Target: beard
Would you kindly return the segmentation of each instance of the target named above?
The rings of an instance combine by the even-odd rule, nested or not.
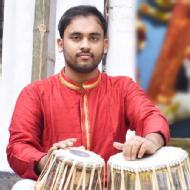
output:
[[[66,65],[76,72],[81,73],[89,73],[93,71],[97,68],[101,61],[103,57],[103,53],[97,57],[95,57],[93,53],[88,53],[90,56],[89,60],[80,60],[80,55],[84,53],[82,51],[81,53],[77,53],[74,58],[71,58],[69,57],[65,54],[64,54]]]

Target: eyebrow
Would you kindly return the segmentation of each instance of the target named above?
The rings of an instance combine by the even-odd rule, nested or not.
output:
[[[69,34],[72,36],[73,35],[81,35],[81,33],[79,32],[73,32]]]
[[[101,33],[90,33],[90,35],[97,36],[101,36]]]
[[[101,36],[101,33],[95,32],[89,34],[92,36]],[[73,32],[69,35],[71,36],[76,35],[82,35],[82,33],[78,32]]]

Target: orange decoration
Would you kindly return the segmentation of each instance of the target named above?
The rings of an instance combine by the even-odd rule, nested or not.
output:
[[[148,92],[149,96],[157,103],[163,103],[171,98],[176,92],[175,88],[175,84],[177,80],[177,76],[181,66],[185,58],[190,57],[190,5],[189,1],[185,0],[184,1],[180,0],[176,0],[176,3],[172,15],[171,19],[169,22],[168,31],[167,31],[164,43],[157,61],[155,67],[149,87]]]

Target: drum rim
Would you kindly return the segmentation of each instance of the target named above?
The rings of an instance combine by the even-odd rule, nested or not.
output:
[[[164,150],[165,151],[174,149],[177,150],[182,153],[181,157],[172,162],[165,164],[167,163],[163,163],[162,165],[156,163],[156,165],[147,167],[143,165],[143,161],[144,163],[146,158],[142,159],[140,159],[133,161],[126,161],[126,165],[122,166],[120,165],[121,163],[122,162],[118,161],[117,162],[114,160],[116,156],[120,156],[121,158],[122,153],[119,153],[110,157],[110,159],[108,161],[108,167],[112,167],[114,169],[121,170],[125,170],[131,172],[143,172],[157,170],[163,169],[169,167],[174,167],[178,165],[188,159],[188,154],[185,150],[181,148],[175,147],[165,146],[167,147],[163,147],[154,154],[158,154],[159,152]],[[131,166],[132,162],[133,162],[133,166],[135,162],[142,162],[140,167],[133,167]],[[153,157],[155,155],[150,155],[149,158]]]
[[[105,162],[103,158],[99,155],[91,151],[77,148],[78,147],[73,147],[69,149],[63,149],[55,150],[53,153],[57,160],[64,161],[71,164],[75,163],[76,165],[76,166],[89,168],[93,168],[93,167],[97,168],[101,168],[105,166]],[[71,157],[71,152],[70,154],[69,150],[79,150],[89,154],[91,156],[87,158],[84,157],[78,160],[75,159],[80,157],[75,156]]]

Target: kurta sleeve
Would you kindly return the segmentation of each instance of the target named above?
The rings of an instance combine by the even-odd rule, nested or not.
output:
[[[145,92],[134,82],[130,79],[125,87],[125,113],[127,118],[130,125],[131,130],[135,130],[137,135],[141,136],[145,136],[148,134],[155,132],[159,133],[165,138],[165,142],[166,144],[169,142],[170,136],[169,128],[168,123],[166,119],[161,113],[157,107],[153,104],[147,96]]]
[[[41,107],[40,98],[38,93],[36,89],[31,86],[27,86],[29,87],[24,88],[20,94],[17,100],[9,129],[10,135],[9,143],[7,147],[7,153],[8,161],[13,170],[20,176],[24,178],[29,178],[34,179],[38,178],[34,170],[35,165],[46,153],[41,151],[40,139],[41,133],[43,126],[43,116],[41,111]]]

